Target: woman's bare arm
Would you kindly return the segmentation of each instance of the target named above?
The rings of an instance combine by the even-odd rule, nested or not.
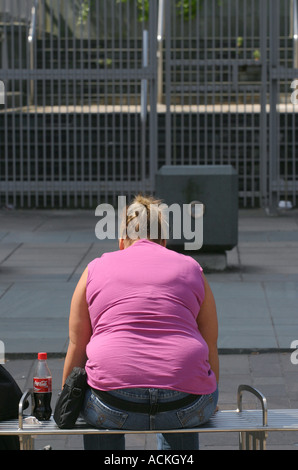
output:
[[[205,297],[199,313],[197,318],[197,322],[199,330],[202,336],[206,342],[208,346],[209,350],[209,361],[211,368],[215,374],[218,384],[219,380],[219,362],[217,345],[218,337],[218,323],[216,306],[214,297],[211,289],[207,280],[205,276],[203,275],[205,287]]]
[[[84,367],[86,362],[86,347],[90,339],[92,332],[87,302],[86,299],[86,285],[88,273],[88,268],[86,268],[77,285],[72,298],[69,319],[69,344],[64,366],[62,384],[62,386],[74,367]]]

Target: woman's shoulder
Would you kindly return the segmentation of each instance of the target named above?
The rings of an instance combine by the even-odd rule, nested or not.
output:
[[[186,266],[188,266],[190,269],[199,270],[201,273],[203,270],[199,262],[199,261],[189,254],[185,253],[177,252],[173,250],[168,250],[173,258],[176,258],[177,262],[182,263]]]

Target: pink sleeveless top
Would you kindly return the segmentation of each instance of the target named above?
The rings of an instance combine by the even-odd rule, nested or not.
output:
[[[139,240],[125,250],[107,253],[88,264],[88,273],[86,293],[92,327],[92,335],[87,348],[87,361],[86,368],[89,385],[96,389],[107,391],[120,388],[162,388],[197,394],[209,394],[216,390],[216,378],[210,367],[208,360],[208,347],[198,330],[196,319],[204,298],[204,285],[201,266],[190,257],[177,253],[148,240]]]

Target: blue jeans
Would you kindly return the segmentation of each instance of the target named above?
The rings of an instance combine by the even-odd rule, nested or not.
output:
[[[104,403],[92,390],[87,390],[82,413],[83,418],[92,426],[99,428],[135,430],[154,430],[188,428],[198,427],[208,421],[215,411],[218,399],[218,390],[209,395],[202,395],[193,403],[177,410],[163,412],[159,412],[153,415],[136,412],[120,410]],[[175,401],[186,397],[188,393],[162,389],[132,388],[110,391],[110,395],[130,402],[151,404]],[[158,450],[197,450],[199,446],[198,433],[159,433],[157,436]],[[125,434],[119,434],[111,435],[84,435],[84,450],[125,450]]]

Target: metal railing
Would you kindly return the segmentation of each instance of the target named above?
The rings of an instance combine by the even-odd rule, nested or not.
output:
[[[24,22],[18,21],[14,10],[11,21],[4,23],[0,80],[8,84],[5,107],[0,106],[0,179],[1,201],[21,206],[70,207],[92,207],[101,199],[115,199],[119,193],[130,195],[138,191],[155,192],[155,172],[164,164],[181,165],[232,164],[239,174],[239,202],[241,207],[256,207],[274,200],[275,205],[283,198],[297,204],[297,164],[296,109],[290,102],[290,82],[297,78],[295,70],[298,59],[298,0],[275,1],[271,0],[198,0],[192,3],[194,11],[183,10],[185,3],[168,0],[149,0],[149,12],[140,12],[133,1],[100,0],[88,1],[89,11],[83,18],[76,1],[34,0]]]

